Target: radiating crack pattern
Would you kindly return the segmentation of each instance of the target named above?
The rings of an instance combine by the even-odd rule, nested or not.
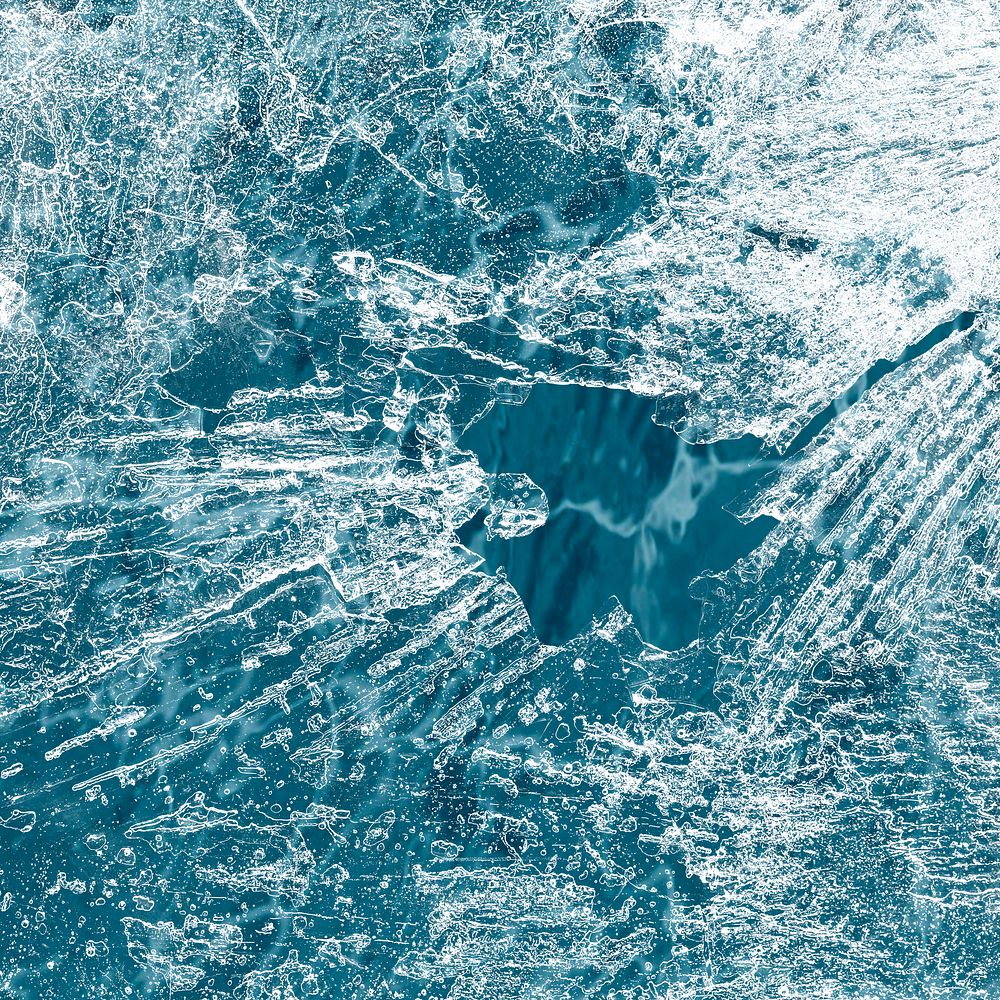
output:
[[[0,17],[0,996],[35,998],[197,997],[692,1000],[1000,998],[1000,406],[995,292],[1000,251],[1000,14],[990,0],[736,0],[402,0],[385,5],[298,0],[13,0]],[[628,460],[594,459],[636,504],[617,514],[566,488],[555,500],[521,468],[488,468],[468,443],[495,406],[519,406],[556,386],[619,394],[673,436],[671,466],[642,479]],[[511,578],[463,544],[472,528],[518,545],[573,509],[636,538],[633,567],[616,567],[590,625],[557,646],[540,640]],[[762,463],[733,512],[760,532],[723,567],[706,560],[690,591],[703,608],[696,637],[670,625],[676,589],[655,591],[656,538],[681,539],[727,449],[757,440]],[[586,416],[536,434],[585,434],[595,457],[615,436]],[[558,575],[541,560],[536,581],[554,615],[566,606]]]

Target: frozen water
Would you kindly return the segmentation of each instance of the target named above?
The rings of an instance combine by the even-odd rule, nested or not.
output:
[[[989,0],[764,3],[637,0],[408,0],[382,5],[283,0],[23,0],[0,13],[0,994],[13,997],[512,998],[986,998],[999,996],[1000,790],[997,263],[1000,252],[1000,15]],[[512,464],[489,462],[484,441],[501,412],[521,414]],[[608,571],[560,531],[570,515],[590,518]],[[560,391],[577,400],[572,421],[538,402]],[[552,555],[514,566],[525,545]]]

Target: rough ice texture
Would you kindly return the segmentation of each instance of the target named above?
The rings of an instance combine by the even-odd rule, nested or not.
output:
[[[394,3],[30,0],[0,12],[0,726],[0,992],[17,998],[130,996],[552,998],[998,997],[997,901],[1000,893],[997,322],[1000,23],[991,3]],[[457,437],[498,400],[520,400],[535,381],[612,385],[658,399],[658,419],[703,442],[752,434],[780,447],[880,359],[894,359],[965,309],[981,318],[900,367],[838,417],[743,508],[781,522],[751,556],[695,585],[707,609],[698,642],[668,653],[647,646],[616,602],[565,649],[539,644],[517,593],[460,545],[455,531],[485,507],[490,531],[513,538],[545,520],[547,501],[525,476],[488,477]]]

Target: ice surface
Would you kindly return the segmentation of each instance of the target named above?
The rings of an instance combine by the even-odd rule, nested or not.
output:
[[[13,997],[324,997],[561,998],[1000,997],[996,908],[1000,888],[997,318],[1000,18],[991,2],[452,2],[367,5],[279,0],[25,0],[0,13],[0,727],[0,994]],[[476,514],[491,534],[514,539],[546,523],[550,500],[524,470],[487,471],[461,435],[499,403],[523,402],[538,383],[611,387],[654,400],[656,420],[701,445],[753,435],[778,451],[881,360],[905,360],[786,461],[739,509],[778,522],[754,551],[693,583],[705,609],[697,641],[667,652],[649,645],[616,599],[564,646],[540,643],[517,590],[458,540]],[[668,526],[690,516],[691,483],[673,476],[646,508]],[[933,328],[968,310],[979,318],[911,357]]]

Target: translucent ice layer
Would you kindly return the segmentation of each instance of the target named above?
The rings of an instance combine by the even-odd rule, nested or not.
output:
[[[446,998],[450,1000],[999,997],[1000,801],[1000,439],[996,303],[1000,224],[1000,16],[990,2],[448,2],[365,5],[289,0],[25,0],[0,14],[0,994],[13,997]],[[522,404],[541,383],[610,388],[651,399],[656,420],[695,447],[756,436],[775,470],[738,506],[741,517],[775,519],[760,545],[692,583],[704,611],[696,641],[658,650],[612,596],[584,633],[560,646],[539,641],[517,589],[458,539],[476,516],[493,538],[520,539],[556,514],[526,469],[487,470],[461,437],[497,404]],[[621,527],[679,535],[694,516],[698,466],[676,462]],[[647,594],[643,613],[673,613],[663,595]]]

